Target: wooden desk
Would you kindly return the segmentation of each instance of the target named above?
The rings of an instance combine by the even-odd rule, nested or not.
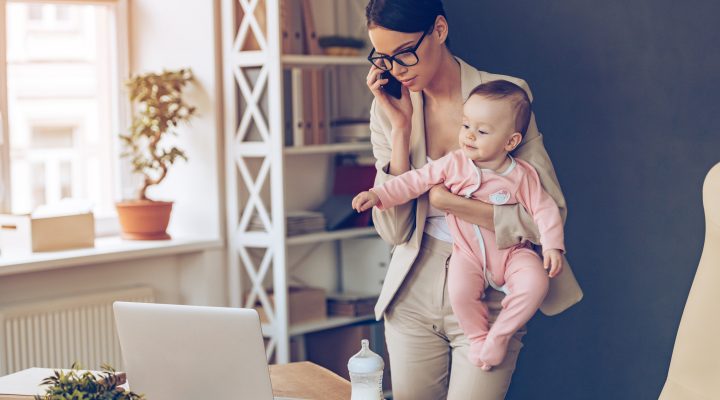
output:
[[[330,371],[316,364],[309,362],[298,362],[294,363],[279,365],[270,365],[270,374],[274,396],[283,397],[295,397],[304,399],[321,400],[349,400],[351,396],[351,387],[350,382]]]
[[[270,373],[272,385],[273,395],[279,397],[287,397],[311,400],[349,400],[351,396],[351,387],[350,382],[328,370],[316,364],[309,362],[297,362],[283,365],[270,365]],[[14,391],[10,393],[22,393],[26,396],[6,395],[0,394],[0,399],[24,399],[29,400],[33,398],[32,394],[38,394],[43,392],[38,390],[38,382],[52,374],[52,370],[37,368],[20,372],[24,377],[19,384],[12,385],[14,390],[23,389],[19,392]]]

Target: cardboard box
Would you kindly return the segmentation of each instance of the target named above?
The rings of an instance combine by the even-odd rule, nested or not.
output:
[[[333,316],[345,316],[354,317],[368,315],[372,315],[374,312],[374,307],[378,299],[378,295],[349,292],[345,292],[341,293],[335,293],[329,294],[327,302],[328,306],[328,315]]]
[[[80,248],[94,247],[95,232],[94,227],[94,218],[92,212],[72,215],[33,218],[30,214],[22,215],[0,214],[0,251],[2,256],[25,255],[34,252],[40,252],[55,251]]]
[[[325,290],[320,288],[300,287],[288,287],[288,302],[289,324],[293,325],[327,318],[326,294]],[[263,309],[258,303],[255,308],[259,314],[261,322],[265,323],[269,321]],[[271,302],[274,307],[274,297],[271,291],[268,293]]]

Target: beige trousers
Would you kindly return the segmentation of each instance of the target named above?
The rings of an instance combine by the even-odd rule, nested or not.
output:
[[[385,334],[390,360],[393,400],[435,400],[444,399],[501,400],[505,398],[522,344],[521,340],[527,331],[524,326],[511,338],[506,359],[487,373],[468,361],[469,342],[463,333],[450,306],[447,290],[447,267],[452,248],[452,244],[424,235],[418,257],[385,315]],[[501,308],[502,293],[489,288],[485,291],[490,324],[494,323]]]

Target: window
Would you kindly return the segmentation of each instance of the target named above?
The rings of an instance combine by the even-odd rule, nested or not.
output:
[[[124,114],[124,93],[120,89],[120,77],[127,76],[126,0],[57,2],[28,0],[0,0],[0,86],[0,125],[2,136],[0,159],[2,210],[17,213],[29,212],[41,205],[53,205],[67,198],[91,204],[98,220],[115,218],[114,201],[121,196],[118,173],[119,157],[117,140]]]
[[[57,33],[67,31],[76,31],[82,29],[87,16],[81,14],[93,6],[83,5],[52,4],[38,3],[33,2],[22,5],[23,13],[27,15],[26,24],[26,29],[33,31],[44,31]],[[14,0],[8,0],[9,3]]]

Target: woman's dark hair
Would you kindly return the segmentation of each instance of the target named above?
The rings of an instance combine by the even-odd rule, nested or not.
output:
[[[432,26],[439,15],[445,16],[442,0],[370,0],[366,8],[366,12],[367,26],[370,28],[375,26],[379,26],[390,30],[407,33],[422,32],[427,31]]]

